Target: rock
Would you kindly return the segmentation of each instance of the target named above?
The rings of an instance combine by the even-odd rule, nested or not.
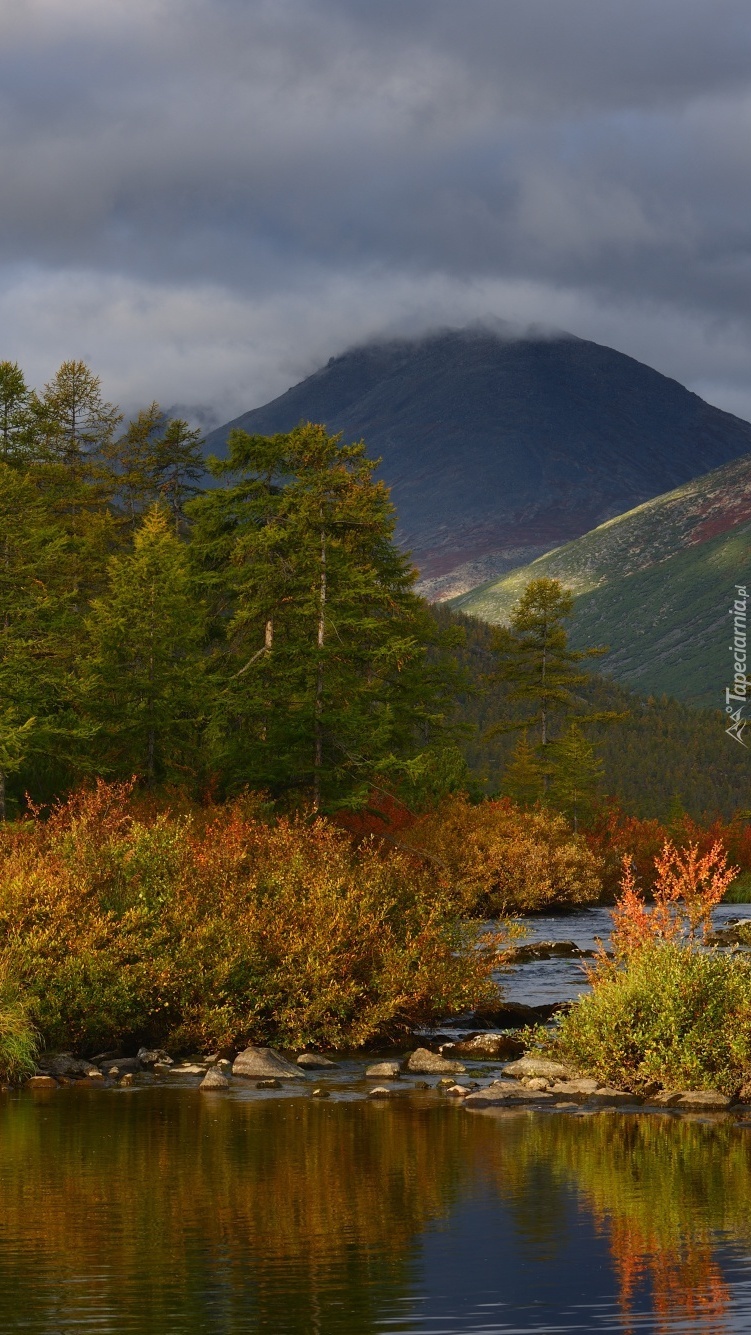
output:
[[[547,1101],[552,1099],[552,1095],[547,1092],[529,1090],[519,1083],[510,1081],[501,1081],[470,1094],[464,1101],[464,1107],[477,1108],[511,1105],[527,1102]]]
[[[463,1098],[468,1097],[471,1092],[468,1087],[457,1084],[452,1084],[444,1090],[446,1097]]]
[[[449,1023],[466,1028],[500,1030],[520,1028],[548,1023],[555,1015],[569,1011],[572,1002],[556,1002],[533,1006],[509,1002],[497,1011],[489,1012],[473,1012]]]
[[[143,1068],[152,1068],[157,1064],[164,1066],[168,1066],[173,1064],[173,1059],[164,1050],[149,1049],[142,1047],[138,1049],[137,1058]]]
[[[297,1079],[305,1079],[304,1071],[287,1061],[271,1048],[250,1046],[236,1056],[232,1069],[232,1075],[253,1079],[275,1078],[284,1080]]]
[[[98,1066],[107,1061],[115,1060],[119,1056],[117,1050],[110,1050],[108,1051],[97,1054],[91,1058],[92,1063]]]
[[[102,1081],[104,1080],[104,1074],[96,1067],[87,1073],[86,1079],[93,1082]]]
[[[208,1073],[203,1066],[197,1064],[187,1063],[183,1065],[173,1065],[164,1069],[164,1073],[173,1076],[203,1076]]]
[[[447,1077],[441,1077],[436,1084],[439,1089],[445,1089],[456,1084],[452,1075]]]
[[[101,1063],[101,1070],[107,1075],[113,1078],[119,1077],[127,1072],[135,1073],[141,1071],[141,1064],[138,1058],[128,1058],[124,1057],[106,1061]]]
[[[730,1107],[733,1101],[727,1096],[715,1090],[693,1090],[682,1092],[673,1106],[682,1109],[688,1109],[700,1111],[722,1111]]]
[[[134,1074],[131,1072],[127,1072],[121,1076],[118,1082],[119,1086],[132,1086],[134,1083]]]
[[[447,1060],[438,1054],[432,1052],[425,1048],[419,1048],[411,1053],[406,1065],[409,1071],[419,1074],[437,1074],[462,1073],[467,1069],[461,1062]]]
[[[282,1089],[282,1081],[274,1077],[273,1077],[268,1079],[258,1081],[256,1084],[257,1089]]]
[[[564,1095],[569,1098],[588,1097],[601,1087],[601,1083],[593,1078],[579,1078],[555,1082],[550,1087],[553,1094]]]
[[[173,1068],[173,1064],[171,1061],[169,1064],[163,1063],[156,1063],[152,1069],[153,1073],[157,1075],[168,1075]]]
[[[52,1075],[35,1075],[26,1080],[26,1086],[32,1090],[55,1089],[58,1087],[58,1082]]]
[[[548,1090],[550,1086],[549,1080],[539,1077],[524,1077],[521,1082],[528,1089],[539,1092],[544,1092]]]
[[[223,1075],[228,1076],[232,1073],[232,1063],[230,1060],[220,1057],[215,1064],[215,1069],[222,1073]]]
[[[678,1102],[682,1095],[681,1091],[664,1089],[649,1097],[649,1102],[660,1107],[668,1107],[675,1106]]]
[[[575,1078],[574,1072],[568,1067],[560,1063],[543,1058],[533,1057],[524,1057],[505,1066],[505,1074],[514,1077],[523,1076],[548,1078],[554,1080],[567,1080]]]
[[[519,1039],[507,1034],[487,1032],[477,1035],[470,1039],[459,1040],[454,1043],[444,1044],[440,1048],[441,1055],[447,1058],[462,1057],[476,1060],[503,1061],[521,1057],[524,1051],[524,1045]]]
[[[388,1098],[393,1096],[394,1091],[383,1086],[377,1086],[370,1090],[368,1097],[371,1098]]]
[[[398,1079],[400,1076],[400,1062],[388,1060],[373,1064],[367,1067],[365,1074],[367,1078],[386,1079]]]
[[[505,953],[507,961],[512,964],[521,964],[529,962],[557,958],[577,959],[582,958],[595,958],[595,952],[589,949],[582,949],[574,941],[540,941],[512,948]]]
[[[322,1098],[326,1098],[330,1097],[330,1091],[326,1089],[320,1087],[316,1088],[312,1091],[312,1097]]]
[[[337,1064],[319,1054],[304,1053],[296,1058],[296,1064],[304,1069],[311,1070],[322,1070],[335,1068]]]
[[[200,1089],[209,1090],[227,1090],[230,1086],[230,1082],[228,1078],[213,1065],[206,1073],[199,1087]]]
[[[602,1086],[588,1096],[587,1102],[593,1103],[605,1106],[626,1104],[633,1105],[639,1105],[643,1103],[643,1099],[641,1095],[628,1091],[606,1086]]]
[[[75,1058],[71,1053],[65,1053],[44,1056],[39,1059],[37,1066],[40,1073],[60,1077],[66,1077],[74,1079],[87,1077],[93,1071],[99,1073],[96,1065],[88,1060]]]

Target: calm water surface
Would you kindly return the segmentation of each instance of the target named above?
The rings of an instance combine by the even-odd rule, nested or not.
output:
[[[429,1091],[402,1095],[388,1103],[259,1096],[252,1090],[220,1094],[155,1087],[6,1095],[0,1103],[0,1331],[151,1335],[415,1332],[424,1335],[458,1332],[738,1332],[751,1330],[751,1128],[730,1121],[614,1112],[467,1112]]]

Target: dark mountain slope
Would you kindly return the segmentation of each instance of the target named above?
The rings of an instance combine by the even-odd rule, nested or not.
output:
[[[439,576],[468,562],[476,562],[474,582],[529,559],[646,500],[751,450],[751,425],[709,405],[676,382],[614,350],[568,335],[517,340],[480,328],[439,333],[417,340],[370,344],[345,353],[271,403],[242,415],[208,436],[207,449],[221,454],[232,425],[261,435],[288,430],[302,420],[321,421],[350,440],[364,438],[371,456],[382,457],[381,474],[391,487],[399,518],[399,538],[411,550],[424,576]]]

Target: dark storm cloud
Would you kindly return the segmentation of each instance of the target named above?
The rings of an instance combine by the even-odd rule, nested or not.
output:
[[[390,325],[464,319],[485,313],[561,324],[613,343],[751,414],[744,364],[751,353],[751,10],[738,0],[320,0],[6,0],[0,74],[0,316],[25,357],[65,355],[72,340],[113,378],[121,395],[201,397],[234,410],[270,393],[348,342]]]

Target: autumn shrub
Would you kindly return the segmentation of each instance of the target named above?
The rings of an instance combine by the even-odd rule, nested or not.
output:
[[[722,844],[741,875],[726,892],[726,899],[735,899],[737,886],[740,902],[745,902],[751,895],[751,825],[747,813],[739,812],[730,821],[719,817],[702,825],[683,811],[667,822],[652,818],[642,818],[625,813],[617,801],[611,798],[604,802],[586,830],[585,837],[593,853],[601,860],[604,890],[611,895],[617,895],[624,856],[628,858],[639,881],[650,895],[656,876],[655,860],[659,855],[667,839],[679,846],[694,845],[703,856],[717,843]]]
[[[637,1091],[653,1081],[667,1088],[715,1088],[732,1095],[751,1077],[751,962],[747,957],[725,953],[704,943],[713,907],[721,900],[737,869],[727,866],[727,855],[719,842],[702,855],[696,845],[678,849],[668,840],[655,860],[654,903],[648,906],[627,861],[624,867],[611,940],[612,958],[602,952],[588,972],[592,992],[579,998],[544,1046],[580,1069],[607,1082]]]
[[[368,839],[357,844],[324,819],[269,819],[258,800],[245,799],[205,813],[172,814],[133,808],[128,787],[102,784],[57,808],[46,822],[36,817],[0,835],[0,928],[9,942],[9,961],[33,997],[37,1023],[48,1046],[73,1046],[82,1051],[146,1042],[182,1049],[257,1041],[282,1045],[359,1046],[392,1036],[449,1012],[497,1002],[499,990],[491,978],[504,940],[501,932],[478,935],[477,924],[458,915],[462,905],[448,877],[439,877],[425,860]]]
[[[485,801],[473,806],[463,793],[446,798],[434,811],[421,818],[403,835],[401,846],[418,848],[431,858],[436,871],[449,877],[464,900],[467,911],[480,911],[489,916],[530,912],[554,905],[577,905],[595,902],[601,893],[600,862],[581,836],[575,834],[564,816],[546,809],[522,810],[507,799]]]

